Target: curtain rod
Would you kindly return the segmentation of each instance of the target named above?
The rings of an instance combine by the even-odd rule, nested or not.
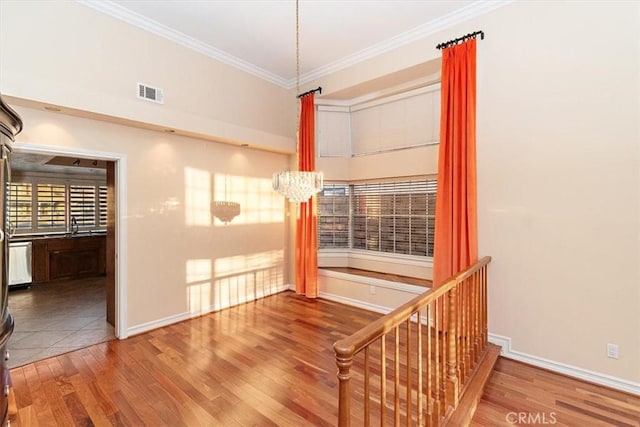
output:
[[[477,32],[470,33],[465,35],[446,42],[441,43],[436,46],[437,49],[444,49],[456,44],[461,41],[465,41],[469,39],[474,38],[478,35],[480,35],[480,39],[483,40],[484,38],[484,32],[482,31],[475,31]]]
[[[305,96],[309,95],[315,92],[318,92],[320,95],[322,92],[322,87],[319,86],[318,88],[310,90],[301,94],[297,95],[297,98],[301,98]]]

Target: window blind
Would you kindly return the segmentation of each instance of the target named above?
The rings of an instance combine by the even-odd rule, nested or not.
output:
[[[99,186],[99,223],[100,227],[107,227],[107,186]]]
[[[325,189],[319,194],[319,249],[334,248],[349,248],[380,252],[432,257],[435,228],[435,205],[437,182],[434,178],[417,180],[374,183],[342,184],[325,184]]]
[[[49,184],[37,184],[37,225],[39,229],[64,229],[66,226],[66,190],[65,185]]]
[[[8,195],[7,193],[9,230],[13,230],[32,229],[32,183],[7,183]]]
[[[318,210],[319,212],[318,225],[319,248],[349,248],[349,186],[345,184],[325,184],[323,190],[319,193],[318,200]]]
[[[96,187],[92,185],[69,185],[69,212],[71,218],[75,218],[79,227],[93,227],[96,223]]]

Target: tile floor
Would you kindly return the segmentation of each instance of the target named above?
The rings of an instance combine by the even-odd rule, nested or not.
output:
[[[8,366],[12,368],[116,338],[113,327],[106,322],[105,277],[52,282],[32,285],[30,289],[14,289],[9,292],[9,311],[14,316],[15,328],[8,344],[10,355]]]

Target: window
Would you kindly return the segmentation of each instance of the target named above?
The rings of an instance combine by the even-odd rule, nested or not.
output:
[[[435,179],[423,179],[419,180],[387,182],[381,183],[337,184],[327,184],[319,196],[319,249],[334,248],[348,248],[388,253],[403,254],[426,257],[432,257],[435,227],[435,199],[437,183]]]
[[[32,182],[11,182],[7,184],[8,192],[7,201],[9,226],[13,233],[22,234],[49,232],[64,232],[69,231],[72,218],[76,220],[79,229],[90,230],[106,228],[106,186],[100,186],[96,183],[78,181],[78,183],[53,183],[41,178],[34,178]]]
[[[37,184],[37,228],[51,230],[64,230],[66,227],[66,189],[65,185],[49,184]]]
[[[26,229],[29,230],[32,228],[32,185],[29,183],[8,183],[8,211],[9,229],[18,231]]]
[[[107,186],[100,186],[99,189],[99,225],[102,229],[107,226]]]
[[[318,234],[319,238],[319,248],[349,248],[349,186],[345,184],[325,184],[319,198]]]
[[[69,203],[70,216],[76,220],[79,227],[93,227],[96,223],[96,187],[87,185],[70,185],[69,189],[70,205]]]

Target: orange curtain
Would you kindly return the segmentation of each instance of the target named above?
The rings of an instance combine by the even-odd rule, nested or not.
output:
[[[454,274],[468,267],[477,261],[477,210],[475,129],[476,121],[476,40],[472,39],[463,43],[444,49],[442,54],[441,121],[436,208],[435,239],[433,273],[433,286],[438,286]]]
[[[296,292],[310,298],[318,297],[317,272],[317,215],[315,207],[315,195],[307,202],[299,203],[299,211],[296,226],[296,257],[295,264]],[[314,93],[301,97],[301,107],[299,135],[298,171],[315,171],[315,118]]]

